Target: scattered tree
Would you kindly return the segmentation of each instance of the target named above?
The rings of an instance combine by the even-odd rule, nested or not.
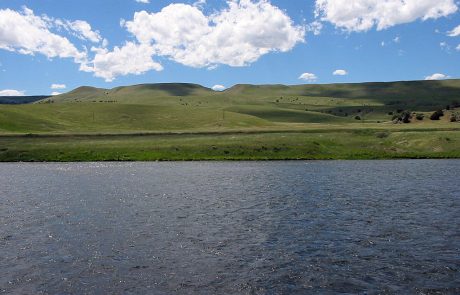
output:
[[[451,114],[450,122],[460,122],[460,113],[456,112],[455,112]]]
[[[421,113],[417,113],[419,114],[416,114],[416,119],[420,121],[422,121],[424,119],[425,115]]]
[[[437,111],[433,113],[430,117],[431,120],[440,120],[441,117],[444,116],[444,112],[441,110],[437,110]]]
[[[411,122],[412,117],[412,113],[409,111],[401,111],[403,112],[394,115],[392,119],[392,120],[395,124],[400,123],[406,123],[406,124]]]

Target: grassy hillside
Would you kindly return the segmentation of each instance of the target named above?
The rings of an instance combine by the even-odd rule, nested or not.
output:
[[[123,159],[225,159],[342,158],[433,157],[458,157],[456,150],[460,150],[460,143],[457,139],[460,128],[459,122],[451,122],[450,118],[457,115],[460,122],[460,80],[313,85],[237,85],[220,93],[196,84],[145,84],[107,89],[80,87],[65,94],[46,98],[32,104],[22,105],[0,105],[0,156],[0,160],[80,160],[112,160],[121,155]],[[411,115],[409,124],[394,123],[395,118],[406,113]],[[438,120],[430,120],[430,116],[437,110],[441,110],[445,115]],[[84,151],[98,146],[97,153],[88,155]],[[106,141],[125,148],[114,151]],[[448,132],[447,140],[440,140]],[[344,141],[337,146],[334,141]],[[161,138],[167,134],[174,137]],[[66,135],[61,139],[55,135]]]
[[[41,104],[51,103],[55,104],[72,103],[79,104],[83,103],[100,104],[120,104],[162,106],[187,110],[202,109],[233,112],[249,115],[273,122],[310,123],[345,123],[353,121],[358,116],[365,121],[380,122],[390,121],[396,112],[406,110],[413,112],[432,112],[439,109],[454,108],[460,105],[460,80],[445,80],[443,81],[418,81],[379,83],[304,85],[287,86],[283,85],[237,85],[222,92],[216,92],[196,84],[165,83],[161,84],[145,84],[123,87],[118,87],[111,90],[88,87],[80,87],[68,93],[40,101]]]

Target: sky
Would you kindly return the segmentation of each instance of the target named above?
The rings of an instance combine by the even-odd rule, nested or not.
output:
[[[456,0],[209,0],[179,0],[175,1],[153,0],[0,0],[0,95],[44,95],[64,93],[83,85],[105,88],[145,83],[181,82],[196,83],[219,91],[240,83],[255,84],[284,84],[364,82],[460,78],[460,3]]]

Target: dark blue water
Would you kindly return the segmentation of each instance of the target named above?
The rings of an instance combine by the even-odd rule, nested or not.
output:
[[[262,162],[145,163],[0,164],[0,292],[22,294],[268,294],[380,293],[460,294],[460,160],[433,160],[405,161]]]

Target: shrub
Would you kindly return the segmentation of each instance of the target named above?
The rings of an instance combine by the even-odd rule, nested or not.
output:
[[[390,133],[388,132],[377,132],[376,135],[376,137],[381,139],[389,137]]]
[[[444,116],[444,112],[441,110],[439,110],[435,112],[430,116],[431,121],[432,120],[440,120],[441,117]]]
[[[401,115],[401,121],[404,123],[410,123],[412,118],[412,116],[411,112],[407,111],[404,111]]]
[[[406,123],[410,123],[412,118],[412,115],[410,111],[402,111],[402,112],[393,116],[392,121],[395,123],[401,123],[399,122]]]
[[[355,120],[360,120],[363,119],[359,116],[355,116]]]
[[[456,112],[451,114],[450,122],[460,122],[460,113]]]
[[[416,114],[416,119],[420,121],[422,121],[424,119],[425,115],[421,113],[417,113],[419,114]]]

